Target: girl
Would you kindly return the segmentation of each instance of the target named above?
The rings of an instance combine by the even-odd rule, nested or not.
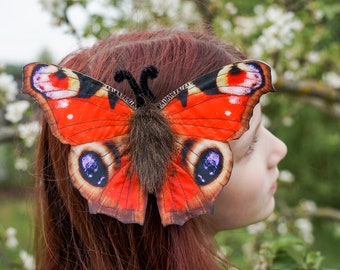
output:
[[[271,90],[269,67],[258,61],[229,65],[247,59],[244,55],[232,46],[204,33],[160,30],[115,35],[87,49],[83,49],[66,57],[60,64],[64,69],[49,65],[33,64],[25,68],[24,90],[36,98],[42,107],[48,121],[42,120],[42,130],[38,148],[36,184],[37,211],[36,250],[37,269],[194,269],[221,269],[229,266],[227,260],[218,254],[213,237],[219,231],[241,227],[263,220],[273,211],[278,170],[277,165],[286,153],[286,146],[261,124],[261,107],[257,103],[262,94]],[[229,106],[222,111],[229,122],[212,119],[226,101],[220,102],[227,94]],[[232,93],[225,94],[223,88],[230,84]],[[184,118],[192,124],[175,124]],[[223,77],[213,70],[227,70]],[[178,110],[181,119],[175,117],[171,110]],[[212,78],[222,79],[221,87]],[[111,115],[116,122],[111,122],[106,115]],[[140,84],[134,78],[140,73]],[[196,111],[192,109],[191,104],[198,105]],[[229,121],[235,115],[240,115],[236,120]],[[66,127],[63,122],[75,123]],[[198,77],[193,83],[187,83]]]

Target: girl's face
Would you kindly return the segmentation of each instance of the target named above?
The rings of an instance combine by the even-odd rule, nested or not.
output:
[[[279,173],[277,165],[283,159],[287,152],[286,145],[280,140],[272,134],[263,126],[261,109],[260,105],[257,105],[250,121],[250,128],[237,140],[231,142],[230,144],[234,157],[234,163],[232,173],[228,183],[224,188],[216,200],[214,213],[211,217],[216,232],[221,230],[232,229],[248,225],[262,220],[268,217],[272,212],[275,206],[274,195],[277,188],[277,180]]]

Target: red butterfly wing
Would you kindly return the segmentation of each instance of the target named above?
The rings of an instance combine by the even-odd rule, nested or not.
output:
[[[122,154],[122,146],[128,132],[130,118],[136,108],[134,102],[123,95],[118,91],[94,79],[74,71],[56,66],[37,63],[32,63],[24,67],[24,91],[34,97],[43,109],[54,135],[62,142],[72,145],[69,157],[69,171],[74,185],[87,200],[91,213],[101,213],[112,216],[125,223],[143,223],[147,200],[147,194],[141,188],[137,177],[128,173],[130,163],[127,157]]]
[[[142,188],[135,174],[130,175],[129,170],[130,163],[126,156],[121,154],[122,138],[117,138],[113,141],[102,143],[95,142],[71,147],[69,159],[69,169],[74,186],[79,190],[83,197],[87,199],[91,213],[102,213],[114,217],[124,223],[136,223],[143,224],[147,202],[147,194]]]
[[[258,102],[261,95],[269,91],[273,91],[270,74],[270,68],[264,63],[257,61],[247,61],[235,64],[229,65],[222,68],[197,79],[183,86],[166,97],[161,102],[161,107],[165,107],[163,111],[170,123],[175,133],[179,135],[222,141],[229,141],[240,137],[248,128],[253,109]]]
[[[127,133],[129,119],[134,111],[133,102],[114,89],[98,81],[74,71],[56,66],[33,63],[24,67],[24,91],[34,97],[39,103],[44,111],[53,133],[61,142],[74,145],[96,141],[106,140]]]
[[[208,140],[194,140],[187,138],[181,142],[183,146],[176,159],[172,164],[172,171],[170,171],[167,178],[164,182],[160,192],[157,195],[159,209],[163,225],[175,224],[182,225],[190,218],[207,213],[211,213],[213,204],[216,197],[222,188],[228,181],[232,166],[232,154],[228,144],[216,141]]]
[[[160,102],[160,106],[167,118],[173,130],[178,137],[179,149],[177,155],[177,161],[173,164],[174,172],[169,172],[168,177],[158,195],[158,203],[164,226],[172,223],[182,224],[189,218],[206,213],[211,213],[215,199],[229,179],[232,167],[232,155],[227,142],[238,138],[249,128],[249,123],[254,107],[258,102],[261,95],[272,90],[269,66],[259,61],[247,61],[229,65],[195,80],[183,86],[166,97]]]

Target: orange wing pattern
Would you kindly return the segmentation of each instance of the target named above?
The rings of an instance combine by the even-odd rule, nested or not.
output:
[[[164,184],[158,198],[160,211],[163,224],[183,224],[186,220],[199,215],[213,212],[213,204],[216,198],[229,179],[232,168],[232,154],[227,142],[239,138],[249,127],[249,121],[252,115],[254,106],[258,103],[262,94],[273,91],[271,82],[270,69],[265,63],[258,61],[246,61],[226,66],[186,84],[163,99],[160,105],[174,132],[180,138],[178,142],[180,146],[173,167],[175,172],[169,173],[168,179]]]
[[[147,201],[147,194],[141,189],[136,175],[130,176],[126,174],[129,166],[129,162],[126,156],[122,155],[122,147],[129,128],[129,120],[135,109],[134,103],[115,89],[80,73],[61,67],[36,63],[31,63],[24,68],[24,86],[25,92],[33,96],[38,102],[42,108],[53,133],[61,142],[72,145],[69,156],[69,170],[73,184],[88,201],[90,213],[101,213],[112,216],[123,222],[143,224]]]
[[[261,95],[272,90],[270,68],[263,62],[250,60],[229,65],[189,82],[165,97],[158,105],[169,124],[177,139],[176,151],[169,165],[166,179],[162,179],[161,186],[155,195],[163,225],[176,224],[182,225],[189,219],[202,214],[212,213],[214,201],[229,179],[232,168],[232,155],[228,142],[238,138],[248,129],[254,106],[258,103]],[[130,118],[139,109],[137,104],[117,90],[83,74],[53,65],[33,63],[24,67],[24,91],[34,97],[42,107],[54,135],[62,142],[72,146],[69,156],[69,169],[73,184],[88,202],[90,213],[102,213],[116,218],[122,222],[143,224],[147,202],[148,194],[141,186],[137,175],[130,168],[131,162],[124,150],[126,140],[129,138]]]
[[[190,82],[170,94],[161,101],[161,107],[165,107],[163,111],[170,123],[175,133],[179,135],[222,141],[232,140],[237,138],[247,130],[254,106],[257,104],[261,95],[267,92],[273,91],[269,66],[262,62],[258,61],[247,61],[225,66],[222,68]]]
[[[122,98],[122,94],[115,89],[102,83],[77,72],[51,65],[33,63],[26,66],[24,70],[24,91],[34,97],[41,106],[46,116],[53,133],[61,142],[72,145],[76,145],[96,141],[101,141],[110,139],[120,135],[127,134],[129,118],[134,111],[134,102],[126,97]]]

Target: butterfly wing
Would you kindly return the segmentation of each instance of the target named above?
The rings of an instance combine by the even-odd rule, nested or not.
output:
[[[101,213],[112,216],[125,223],[143,223],[146,206],[146,200],[147,196],[140,186],[137,177],[128,173],[129,161],[123,153],[122,147],[128,132],[130,118],[136,108],[134,102],[115,89],[83,74],[64,68],[53,65],[49,65],[38,63],[33,63],[24,67],[24,92],[34,97],[42,108],[53,133],[62,143],[71,145],[69,156],[69,171],[73,184],[87,200],[91,213]]]
[[[96,141],[106,140],[127,133],[129,119],[134,111],[134,102],[121,94],[119,91],[94,79],[80,73],[53,65],[37,63],[33,63],[24,67],[24,92],[29,94],[36,99],[43,110],[53,133],[60,141],[72,145],[76,145]]]
[[[269,66],[262,62],[256,61],[246,61],[226,66],[186,84],[164,98],[159,104],[178,138],[178,149],[176,161],[173,165],[173,170],[169,174],[158,195],[158,202],[163,224],[182,224],[191,217],[212,212],[215,199],[229,179],[232,167],[232,154],[227,142],[239,138],[249,127],[249,122],[255,106],[263,94],[273,90],[271,80]],[[177,198],[186,198],[181,200]]]
[[[172,164],[172,169],[157,196],[159,209],[163,225],[175,224],[182,225],[189,219],[196,216],[211,212],[213,204],[217,195],[227,182],[232,169],[232,154],[228,144],[221,142],[210,140],[195,140],[188,138],[182,138],[182,147],[175,160]]]
[[[126,155],[121,155],[124,138],[123,136],[104,143],[94,142],[71,147],[69,158],[69,169],[73,184],[79,191],[83,197],[87,199],[89,207],[90,213],[102,213],[113,217],[124,223],[136,223],[143,224],[144,220],[147,202],[147,194],[142,188],[135,174],[129,174],[129,168],[130,162]]]

